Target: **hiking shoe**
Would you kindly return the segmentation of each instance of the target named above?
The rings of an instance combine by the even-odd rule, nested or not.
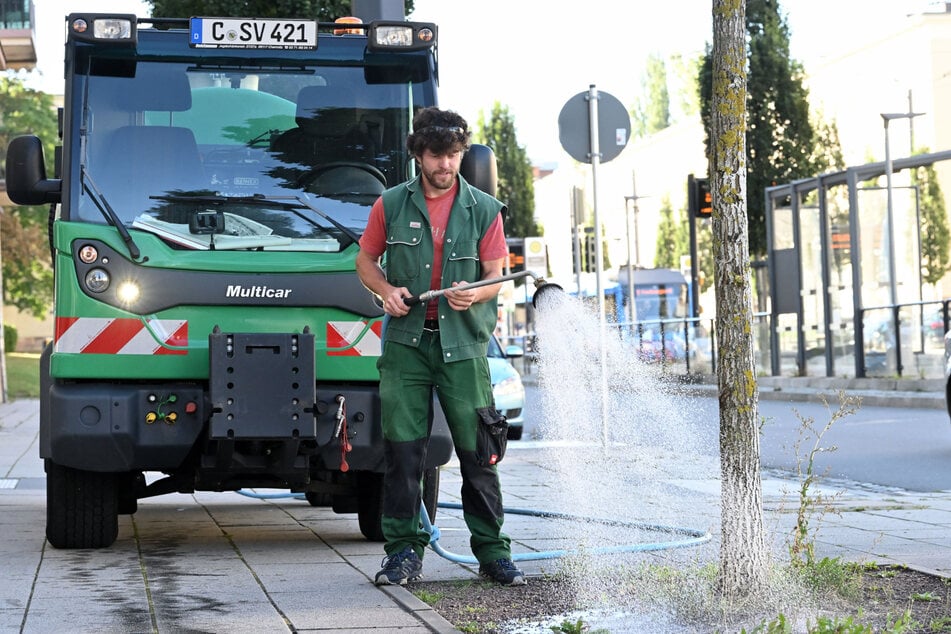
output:
[[[527,582],[523,573],[510,559],[503,558],[489,563],[480,565],[479,571],[480,575],[491,579],[505,586],[522,585],[526,585]]]
[[[414,581],[421,578],[422,564],[421,559],[411,547],[407,547],[402,551],[384,558],[382,570],[377,573],[374,581],[375,585],[404,585],[409,581]]]

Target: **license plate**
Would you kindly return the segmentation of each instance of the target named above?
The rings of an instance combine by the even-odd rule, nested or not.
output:
[[[200,48],[248,48],[291,49],[304,48],[315,49],[317,45],[317,22],[304,20],[246,19],[222,18],[196,18],[190,18],[190,46]]]

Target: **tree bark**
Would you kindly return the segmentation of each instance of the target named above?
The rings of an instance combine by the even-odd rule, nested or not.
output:
[[[758,410],[758,394],[753,357],[753,323],[746,193],[746,165],[745,136],[747,117],[747,73],[745,0],[713,0],[713,85],[712,148],[710,182],[712,192],[717,332],[721,470],[721,541],[718,585],[721,593],[729,598],[753,596],[766,589],[769,558],[763,526]]]

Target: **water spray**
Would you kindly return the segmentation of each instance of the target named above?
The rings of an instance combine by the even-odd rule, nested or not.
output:
[[[502,507],[505,515],[520,515],[550,520],[576,522],[592,528],[597,524],[618,531],[629,529],[652,533],[660,538],[656,541],[639,542],[571,550],[554,550],[512,553],[512,561],[549,560],[573,556],[648,552],[696,547],[711,542],[712,536],[709,531],[679,526],[628,520],[608,519],[601,517],[520,508]],[[529,271],[523,271],[506,276],[459,285],[453,288],[429,291],[416,297],[404,298],[406,305],[412,305],[430,301],[441,296],[449,290],[463,290],[531,276],[536,288],[532,303],[538,309],[555,308],[558,300],[551,302],[553,289],[564,292],[561,286],[551,283]],[[430,521],[425,505],[420,504],[420,525],[430,536],[429,545],[433,552],[454,563],[477,565],[479,561],[473,556],[454,553],[447,550],[439,543],[441,530]],[[264,499],[287,497],[304,498],[302,494],[284,494],[272,495],[238,491],[242,495]],[[463,510],[461,504],[441,502],[436,507],[443,509]],[[540,302],[538,298],[543,295],[547,297]],[[604,376],[602,367],[602,382]]]

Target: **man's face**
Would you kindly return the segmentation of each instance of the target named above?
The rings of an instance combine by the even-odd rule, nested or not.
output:
[[[460,168],[463,152],[458,149],[453,149],[444,153],[436,154],[427,149],[417,157],[423,178],[431,189],[443,192],[447,191],[453,187]]]

